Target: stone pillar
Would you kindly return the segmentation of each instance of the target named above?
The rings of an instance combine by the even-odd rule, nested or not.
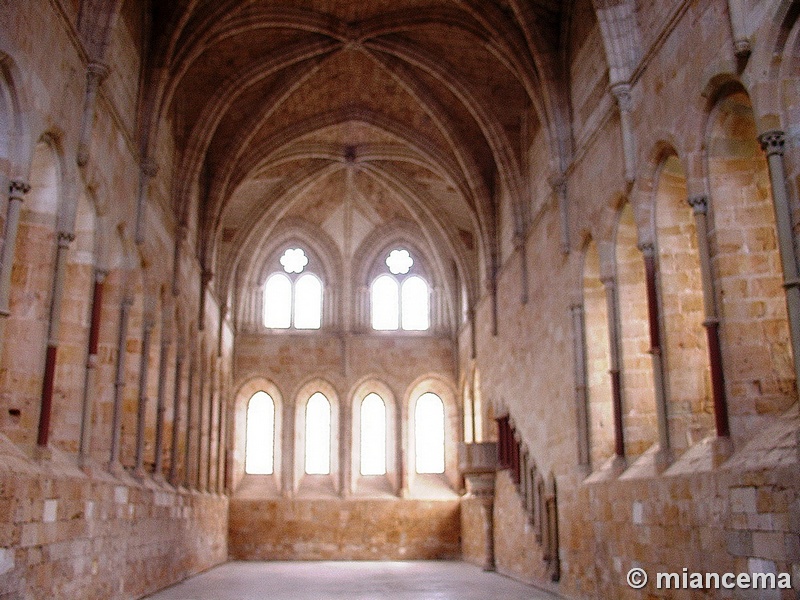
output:
[[[80,167],[84,167],[88,163],[90,151],[91,136],[93,127],[96,103],[96,98],[99,87],[102,82],[107,76],[109,72],[108,66],[98,62],[90,62],[87,66],[87,83],[81,127],[79,137],[77,153],[77,163]]]
[[[125,381],[126,346],[129,315],[133,300],[126,294],[121,303],[119,333],[117,351],[117,364],[113,404],[111,446],[110,450],[109,469],[113,472],[121,470],[120,453],[121,423],[123,409],[122,405]]]
[[[408,437],[409,433],[408,414],[408,410],[403,402],[397,402],[397,408],[396,431],[396,442],[399,496],[406,499],[409,495],[410,489],[408,468],[409,464],[408,453]]]
[[[644,258],[650,341],[650,353],[652,360],[654,383],[654,393],[656,405],[659,442],[659,449],[656,459],[657,468],[662,471],[671,463],[671,444],[669,434],[668,413],[665,384],[665,375],[664,360],[661,342],[661,314],[658,294],[656,256],[654,245],[650,243],[646,243],[639,246]]]
[[[480,474],[469,474],[465,475],[467,495],[476,498],[480,503],[483,519],[485,546],[482,567],[484,571],[495,571],[494,515],[495,473],[482,473]]]
[[[619,108],[624,157],[624,172],[626,181],[630,183],[634,181],[636,176],[636,147],[632,119],[633,102],[631,96],[631,86],[627,83],[619,83],[611,86],[611,91],[616,99]]]
[[[561,240],[561,250],[562,254],[566,255],[570,253],[570,232],[569,211],[567,189],[567,182],[566,177],[562,174],[550,178],[549,182],[556,196],[558,206],[560,214]]]
[[[741,59],[746,59],[751,53],[752,49],[750,41],[746,33],[746,19],[745,8],[742,0],[728,0],[729,13],[734,44],[734,50],[737,57]]]
[[[294,404],[287,402],[283,405],[282,418],[282,428],[281,495],[288,498],[293,496],[295,491],[295,463],[296,459],[295,450],[295,430],[296,412]]]
[[[575,403],[577,424],[578,460],[579,466],[588,473],[591,467],[589,430],[587,368],[584,306],[580,303],[576,303],[571,306],[573,337],[574,369]]]
[[[718,438],[729,438],[730,435],[723,365],[719,333],[719,322],[713,274],[712,270],[707,218],[708,204],[706,196],[701,195],[689,198],[688,203],[693,210],[695,218],[703,291],[705,318],[703,325],[706,329],[708,342],[716,430]]]
[[[217,376],[216,365],[216,358],[212,359],[209,387],[208,392],[208,426],[206,454],[206,475],[205,488],[207,492],[212,492],[212,466],[214,427],[214,420],[216,393],[216,380]]]
[[[11,181],[9,188],[9,198],[5,228],[5,237],[0,258],[0,316],[5,317],[10,315],[9,302],[12,270],[14,260],[21,208],[24,197],[30,190],[30,186],[22,181]]]
[[[135,474],[140,478],[145,476],[144,465],[145,424],[147,400],[147,389],[149,370],[149,360],[152,330],[154,326],[152,318],[146,317],[143,323],[142,345],[140,358],[137,422],[136,453],[135,457]]]
[[[164,422],[166,386],[167,381],[168,357],[170,342],[170,337],[168,331],[170,324],[166,319],[162,319],[161,341],[160,345],[159,362],[159,373],[157,397],[156,417],[155,440],[154,474],[157,480],[163,480],[163,457],[164,435]]]
[[[183,349],[179,344],[176,352],[175,367],[175,376],[173,398],[173,418],[171,440],[169,482],[174,486],[178,486],[177,469],[178,442],[181,422],[180,409],[183,364],[185,359]]]
[[[796,380],[800,386],[800,274],[795,251],[791,210],[786,183],[786,176],[784,160],[785,135],[783,131],[769,131],[760,136],[759,141],[767,156],[771,181],[774,208],[782,266],[793,353]]]
[[[202,489],[202,463],[204,440],[204,424],[206,381],[206,367],[205,344],[201,343],[198,371],[199,384],[198,397],[196,436],[197,440],[196,457],[195,487],[198,491]]]
[[[102,270],[96,269],[95,273],[93,289],[87,363],[83,395],[81,428],[79,452],[79,462],[82,467],[86,467],[90,458],[92,413],[92,394],[94,390],[94,383],[97,363],[104,283],[107,273]]]
[[[601,279],[605,287],[606,294],[609,335],[609,344],[610,374],[611,378],[614,424],[615,453],[620,466],[624,464],[625,454],[623,412],[623,400],[621,362],[620,327],[618,294],[615,276],[608,276]]]
[[[186,425],[185,429],[186,435],[184,450],[184,477],[183,484],[185,488],[191,489],[191,444],[195,427],[195,422],[193,418],[193,408],[195,392],[194,387],[194,380],[196,368],[196,351],[192,350],[190,355],[187,392],[187,408]]]
[[[38,447],[47,447],[49,440],[49,434],[58,346],[64,283],[66,265],[70,243],[74,240],[74,234],[66,232],[58,232],[57,251],[49,319],[47,348],[44,377],[41,399],[39,425],[37,443]]]
[[[146,218],[145,214],[147,198],[147,192],[150,180],[155,177],[158,171],[158,166],[152,159],[144,159],[140,165],[140,181],[137,202],[137,207],[135,231],[135,240],[138,245],[143,244],[145,240],[145,226]]]
[[[338,447],[339,455],[338,459],[339,465],[338,479],[339,495],[342,497],[350,497],[353,483],[352,464],[352,447],[353,439],[352,414],[351,403],[346,400],[340,402],[339,415],[339,443]]]

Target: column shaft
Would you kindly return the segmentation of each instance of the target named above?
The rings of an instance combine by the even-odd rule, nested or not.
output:
[[[79,462],[85,467],[90,455],[92,416],[92,397],[98,353],[104,284],[106,273],[96,269],[94,278],[91,314],[86,371],[83,395],[81,428],[79,452]]]
[[[41,395],[40,414],[37,444],[41,447],[46,447],[49,441],[50,425],[56,366],[64,283],[66,267],[70,242],[74,239],[74,234],[61,232],[58,235],[58,244],[49,319],[48,339],[43,386]]]

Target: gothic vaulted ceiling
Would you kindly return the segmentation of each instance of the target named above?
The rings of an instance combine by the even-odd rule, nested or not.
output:
[[[353,253],[370,231],[397,223],[415,226],[449,271],[455,266],[467,288],[477,290],[496,262],[498,207],[503,197],[513,209],[516,227],[525,227],[526,140],[543,131],[553,160],[550,170],[562,159],[568,143],[558,138],[559,124],[568,120],[558,82],[563,80],[562,2],[554,0],[183,0],[152,3],[151,36],[141,113],[143,153],[150,153],[162,141],[157,132],[168,124],[176,142],[175,209],[181,222],[197,230],[198,252],[221,286],[264,247],[277,226],[304,221]],[[344,210],[349,210],[349,240],[345,240]]]

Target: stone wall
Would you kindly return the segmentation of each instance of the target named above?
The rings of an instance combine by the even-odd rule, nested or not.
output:
[[[43,460],[31,460],[14,447],[3,437],[0,466],[0,598],[13,600],[33,598],[72,599],[78,598],[131,599],[140,597],[225,561],[227,557],[227,497],[178,489],[148,480],[138,481],[124,474],[114,477],[103,471],[88,475],[74,467],[69,459],[57,452]]]
[[[371,499],[323,499],[301,498],[294,499],[248,500],[233,498],[230,507],[230,557],[236,560],[401,560],[454,559],[460,557],[460,517],[459,500]]]

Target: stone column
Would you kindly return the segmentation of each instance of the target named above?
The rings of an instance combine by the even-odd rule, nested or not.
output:
[[[608,276],[601,279],[605,287],[606,294],[609,335],[609,345],[610,373],[612,388],[612,393],[614,424],[615,452],[619,466],[624,465],[625,457],[623,410],[623,400],[621,362],[620,327],[618,294],[615,276]]]
[[[147,198],[147,192],[150,180],[158,174],[158,166],[152,159],[144,159],[140,165],[140,181],[137,202],[137,209],[135,231],[135,239],[137,244],[143,244],[145,240],[145,213]]]
[[[397,403],[396,415],[396,445],[397,459],[399,496],[406,499],[409,495],[410,489],[408,467],[408,438],[409,432],[408,415],[408,411],[402,400]]]
[[[138,387],[137,435],[136,442],[135,474],[140,478],[145,476],[144,463],[144,456],[146,408],[148,399],[147,389],[149,370],[149,360],[152,330],[154,326],[152,318],[146,317],[143,323],[142,346],[141,350]]]
[[[66,265],[70,243],[74,240],[74,234],[66,232],[58,232],[57,252],[50,310],[48,332],[48,339],[43,386],[41,397],[39,425],[37,443],[38,447],[47,447],[49,440],[49,434],[58,346],[64,283]]]
[[[784,158],[785,135],[783,131],[770,131],[759,136],[760,143],[767,156],[771,181],[774,208],[782,266],[793,353],[796,380],[800,385],[800,277],[794,243],[791,209],[788,196]]]
[[[654,381],[654,392],[657,414],[657,421],[659,440],[659,451],[656,457],[656,463],[659,470],[665,469],[671,461],[671,444],[669,435],[668,414],[666,395],[664,361],[661,340],[661,315],[658,294],[656,257],[655,248],[652,243],[646,243],[639,246],[644,258],[650,341],[650,353],[652,361]]]
[[[119,333],[117,351],[117,364],[113,404],[111,446],[110,450],[109,469],[113,472],[119,471],[123,468],[120,459],[120,443],[121,433],[122,405],[125,381],[126,346],[129,315],[133,300],[126,294],[121,303]]]
[[[185,360],[183,348],[179,345],[176,352],[175,367],[175,374],[173,404],[173,421],[172,426],[170,459],[169,482],[174,486],[178,486],[177,469],[178,442],[181,422],[180,411],[180,407],[183,365]]]
[[[5,229],[5,237],[0,258],[0,316],[7,317],[10,313],[9,304],[11,277],[16,247],[21,208],[24,197],[30,190],[30,186],[22,181],[11,181],[9,188],[9,198]]]
[[[561,250],[562,254],[566,255],[570,253],[570,230],[569,213],[567,189],[567,182],[566,177],[562,174],[550,178],[549,182],[556,196],[557,201],[560,214],[561,240]]]
[[[87,66],[87,85],[84,103],[84,107],[79,138],[77,154],[77,163],[80,167],[84,167],[88,163],[90,151],[90,145],[94,119],[97,93],[100,85],[110,72],[108,66],[98,62],[90,62]]]
[[[216,393],[216,380],[217,376],[216,367],[216,357],[212,361],[208,394],[208,428],[206,454],[206,475],[205,488],[207,492],[212,492],[212,462],[213,448],[214,426],[214,420]]]
[[[198,395],[197,424],[196,428],[197,434],[195,487],[198,491],[202,489],[202,463],[204,440],[204,424],[206,381],[206,367],[205,344],[201,342],[201,348],[198,369],[199,386]]]
[[[104,283],[107,273],[102,270],[96,269],[95,273],[93,290],[87,361],[83,395],[81,428],[79,452],[79,462],[82,467],[86,467],[90,458],[92,413],[92,394],[94,390],[94,383],[97,363]]]
[[[281,483],[281,496],[288,498],[294,495],[296,482],[295,479],[295,467],[296,455],[295,448],[296,434],[295,430],[296,414],[296,408],[293,403],[285,402],[283,407],[282,416],[282,434]]]
[[[708,203],[705,195],[689,197],[688,203],[693,210],[695,218],[703,291],[705,318],[703,325],[706,329],[708,342],[716,430],[718,438],[729,438],[730,435],[723,365],[719,333],[719,323],[713,274],[712,270],[707,218]]]
[[[191,489],[191,473],[192,469],[191,460],[191,444],[196,425],[192,414],[195,394],[194,385],[194,380],[196,368],[196,351],[192,350],[190,355],[187,392],[187,410],[186,425],[185,429],[186,433],[186,437],[184,451],[184,479],[183,484],[185,488]]]
[[[166,386],[167,380],[168,356],[170,344],[170,337],[168,331],[170,324],[166,319],[162,319],[162,326],[159,359],[159,373],[157,397],[155,440],[154,474],[157,480],[163,480],[163,456],[164,434],[164,422]]]
[[[587,368],[584,306],[580,303],[574,303],[571,308],[573,332],[575,403],[577,424],[578,449],[578,464],[588,473],[591,467],[589,430]]]
[[[748,37],[746,34],[746,15],[742,0],[728,0],[728,6],[734,44],[734,50],[737,57],[741,59],[746,59],[751,54],[752,48]]]
[[[351,495],[351,487],[353,483],[352,468],[352,445],[353,439],[352,428],[352,415],[351,404],[348,400],[340,401],[339,418],[339,468],[338,479],[339,493],[341,497],[347,497]]]
[[[636,147],[632,119],[633,102],[631,96],[631,86],[627,83],[619,83],[611,86],[611,91],[615,98],[619,107],[623,146],[624,158],[624,168],[625,178],[627,182],[634,182],[636,175]]]

